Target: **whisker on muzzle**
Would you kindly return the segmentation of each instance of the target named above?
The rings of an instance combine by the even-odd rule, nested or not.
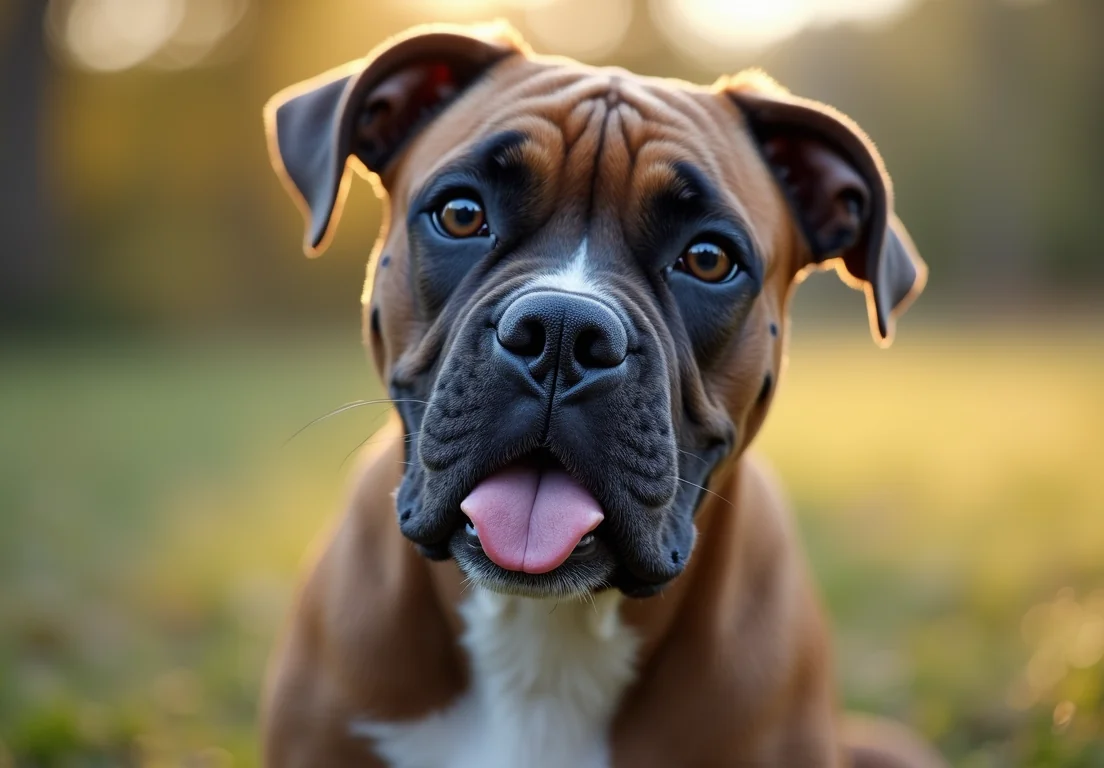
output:
[[[391,405],[397,403],[415,403],[429,405],[428,401],[410,398],[395,399],[387,398],[352,401],[341,406],[312,420],[292,434],[283,444],[284,447],[307,429],[323,421],[353,409],[371,405]]]
[[[384,439],[388,436],[378,436],[378,431],[374,431],[361,441],[352,449],[346,454],[339,466],[339,472],[343,470],[348,461],[363,448],[376,442],[375,440]],[[410,462],[401,461],[397,463],[411,465]],[[404,438],[410,435],[408,433]]]
[[[735,504],[725,497],[705,487],[684,479],[675,475],[674,477],[677,481],[698,489],[715,497],[722,501],[735,510]]]
[[[704,464],[708,463],[706,459],[691,452],[681,449],[676,448],[677,452],[692,458]]]

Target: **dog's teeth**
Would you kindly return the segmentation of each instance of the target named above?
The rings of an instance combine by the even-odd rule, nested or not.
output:
[[[594,534],[588,533],[581,538],[579,542],[575,547],[572,554],[578,556],[590,555],[593,549],[596,541]]]

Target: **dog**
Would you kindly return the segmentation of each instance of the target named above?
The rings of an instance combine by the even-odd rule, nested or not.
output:
[[[760,71],[740,73],[705,87],[535,54],[508,24],[419,27],[380,46],[365,58],[278,93],[264,110],[274,169],[305,216],[307,255],[320,255],[333,233],[354,171],[372,180],[387,207],[362,298],[365,342],[396,412],[361,462],[347,509],[303,586],[267,677],[262,716],[264,764],[271,766],[519,767],[778,766],[938,767],[943,760],[902,726],[846,719],[837,710],[827,633],[789,512],[767,469],[746,453],[770,406],[781,370],[792,287],[811,270],[829,267],[865,295],[874,340],[888,345],[898,317],[923,287],[927,270],[894,210],[891,183],[874,145],[850,119],[827,106],[792,95]]]

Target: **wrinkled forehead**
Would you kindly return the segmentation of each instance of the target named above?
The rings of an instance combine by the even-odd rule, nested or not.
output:
[[[537,179],[548,205],[577,208],[573,212],[589,219],[609,212],[619,216],[638,215],[656,197],[700,197],[749,221],[762,212],[749,208],[749,201],[775,198],[772,182],[736,107],[705,89],[680,82],[641,77],[617,68],[589,68],[556,60],[519,59],[501,64],[432,123],[411,151],[392,187],[395,206],[403,206],[436,177],[460,170],[488,178],[502,171],[519,170]]]

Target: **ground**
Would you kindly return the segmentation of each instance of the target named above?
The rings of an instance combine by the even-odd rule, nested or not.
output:
[[[266,657],[308,550],[342,504],[350,463],[345,458],[387,415],[383,405],[360,408],[319,423],[285,444],[298,427],[345,402],[380,393],[354,332],[204,341],[25,341],[0,350],[0,765],[256,765],[256,696]],[[796,510],[813,568],[835,624],[839,673],[847,706],[906,719],[938,743],[956,766],[1104,766],[1104,395],[1104,336],[1098,323],[1062,327],[947,324],[907,329],[892,350],[880,351],[855,329],[799,332],[767,425],[755,448],[773,463]]]

